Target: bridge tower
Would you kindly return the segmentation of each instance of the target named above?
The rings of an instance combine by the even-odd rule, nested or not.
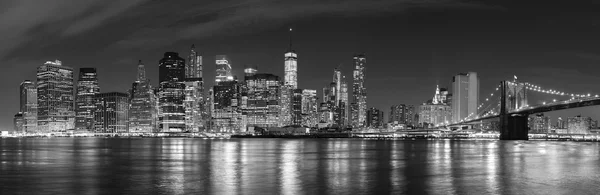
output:
[[[502,81],[501,84],[500,111],[499,116],[500,122],[500,140],[528,140],[528,114],[509,114],[513,111],[527,104],[526,95],[526,87],[521,83],[516,82],[515,78],[515,82],[507,81]]]

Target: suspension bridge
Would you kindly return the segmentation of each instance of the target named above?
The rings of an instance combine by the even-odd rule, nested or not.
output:
[[[494,93],[492,93],[478,106],[477,113],[471,113],[466,117],[457,122],[439,124],[436,126],[443,127],[452,127],[477,124],[489,120],[499,120],[500,140],[528,140],[528,117],[533,114],[554,111],[576,108],[591,106],[600,105],[600,97],[597,95],[568,93],[552,89],[547,89],[531,83],[517,81],[516,76],[513,81],[506,80],[501,82],[496,88]],[[552,99],[551,101],[545,101],[540,104],[532,105],[528,105],[528,94],[539,93],[563,97],[563,100]]]

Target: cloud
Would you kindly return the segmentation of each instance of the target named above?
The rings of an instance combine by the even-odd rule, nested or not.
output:
[[[32,40],[40,37],[67,36],[83,32],[100,25],[106,20],[119,14],[134,6],[143,2],[144,0],[111,1],[101,0],[55,0],[49,1],[27,0],[14,0],[2,2],[0,10],[0,40],[3,44],[0,45],[0,58],[2,58],[10,52],[20,46]]]

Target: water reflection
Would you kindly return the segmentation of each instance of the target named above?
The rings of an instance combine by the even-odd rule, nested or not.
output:
[[[245,139],[217,140],[183,139],[101,139],[93,138],[39,139],[0,139],[0,194],[243,194],[595,194],[600,187],[599,143],[514,141],[382,141],[339,139]]]

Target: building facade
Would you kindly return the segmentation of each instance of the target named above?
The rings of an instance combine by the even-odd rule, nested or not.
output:
[[[100,93],[95,95],[95,99],[94,101],[96,105],[95,108],[93,125],[94,127],[94,132],[99,133],[128,133],[129,97],[127,93],[113,92],[108,93]]]
[[[428,128],[451,123],[452,118],[452,110],[450,106],[443,100],[448,98],[445,98],[443,94],[447,93],[440,93],[440,88],[436,86],[436,91],[433,99],[426,102],[419,106],[418,126]]]
[[[75,129],[79,131],[88,131],[93,129],[93,124],[95,107],[94,98],[96,94],[100,93],[100,89],[98,81],[97,72],[95,68],[79,68],[79,77],[77,83],[77,89],[75,103]]]
[[[301,109],[302,121],[301,126],[312,127],[316,127],[317,123],[319,122],[318,105],[317,91],[316,90],[308,89],[304,89],[302,90]]]
[[[24,115],[22,112],[18,112],[18,113],[14,115],[13,122],[14,127],[13,131],[16,133],[25,133],[24,125],[26,121],[25,120]]]
[[[195,46],[193,44],[192,46],[186,67],[186,77],[184,82],[185,86],[185,98],[184,102],[185,112],[185,124],[187,132],[198,132],[204,130],[205,122],[207,118],[207,114],[205,110],[205,105],[206,101],[204,95],[204,84],[202,76],[202,56],[198,54],[195,50]]]
[[[159,132],[171,133],[186,132],[185,117],[185,109],[184,105],[185,95],[185,85],[184,81],[185,77],[185,60],[179,56],[179,54],[175,52],[166,52],[163,57],[159,62],[159,91],[158,95],[159,103]]]
[[[28,133],[33,133],[37,132],[37,88],[35,83],[28,80],[24,80],[20,85],[20,113],[22,113],[24,121],[23,122],[23,130]]]
[[[355,128],[365,127],[366,123],[367,99],[367,95],[365,83],[366,77],[365,78],[366,62],[366,58],[364,54],[359,55],[355,55],[353,58],[354,62],[353,81],[353,91],[351,109],[352,126]]]
[[[215,85],[211,91],[211,131],[232,133],[245,130],[245,125],[242,120],[242,114],[239,109],[240,87],[239,82],[235,81],[222,81],[217,85]]]
[[[367,127],[374,128],[378,128],[383,127],[384,113],[380,110],[373,107],[367,110],[367,117],[366,124],[367,122]]]
[[[137,79],[132,85],[130,101],[129,120],[129,132],[134,133],[152,133],[156,131],[158,122],[157,98],[151,85],[150,86],[150,82],[146,76],[145,66],[140,60],[138,64],[137,75]]]
[[[37,70],[37,95],[38,107],[37,111],[38,123],[37,132],[56,132],[74,129],[75,116],[74,107],[74,93],[73,70],[71,67],[63,66],[61,61],[57,60],[55,61],[48,61],[42,65]]]
[[[453,77],[452,84],[452,103],[451,101],[452,109],[452,122],[459,122],[469,116],[474,116],[478,114],[479,96],[479,79],[476,72],[469,72],[467,73],[461,73]]]
[[[567,121],[567,132],[570,134],[589,134],[590,132],[590,128],[592,119],[589,117],[575,116],[577,117],[569,117]]]
[[[550,127],[550,118],[542,113],[539,113],[535,115],[529,117],[529,133],[549,133]]]
[[[246,127],[258,127],[265,128],[278,127],[279,123],[279,117],[280,107],[279,102],[281,82],[278,76],[271,74],[262,73],[258,74],[254,71],[253,73],[246,71],[245,82],[241,95],[241,106],[240,104],[242,114],[245,118]]]
[[[232,81],[234,80],[231,70],[232,72],[232,67],[231,62],[227,57],[226,55],[216,55],[216,68],[215,85],[217,85],[221,82],[228,81]]]

